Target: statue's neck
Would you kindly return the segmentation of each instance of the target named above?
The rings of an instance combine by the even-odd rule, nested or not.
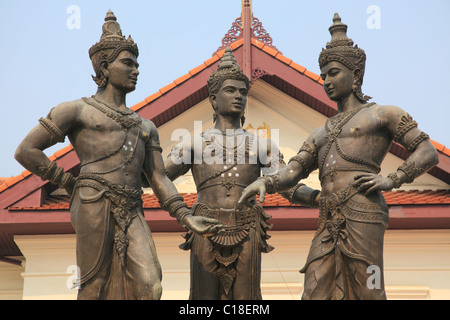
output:
[[[126,104],[126,93],[123,92],[112,86],[108,84],[107,86],[102,88],[98,88],[97,92],[95,95],[96,98],[109,105],[110,107],[120,109],[127,109]]]
[[[241,129],[241,121],[240,117],[236,117],[228,116],[218,115],[214,128],[224,132],[228,129],[237,130],[237,129]]]
[[[338,112],[340,113],[342,112],[346,112],[359,107],[363,104],[356,96],[353,92],[351,94],[339,101],[337,101]]]

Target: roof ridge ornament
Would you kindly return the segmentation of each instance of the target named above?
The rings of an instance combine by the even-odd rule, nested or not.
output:
[[[232,24],[232,25],[228,31],[222,39],[222,44],[213,54],[213,55],[227,47],[232,43],[242,38],[243,38],[243,34],[242,17],[238,17]],[[256,39],[262,42],[266,45],[278,51],[279,51],[273,44],[273,40],[270,35],[265,29],[259,19],[253,16],[252,17],[252,28],[251,37]]]

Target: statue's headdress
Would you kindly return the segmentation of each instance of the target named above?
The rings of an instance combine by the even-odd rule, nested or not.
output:
[[[208,89],[210,95],[217,93],[220,88],[225,80],[231,79],[244,81],[248,89],[250,83],[248,78],[241,70],[233,55],[230,47],[226,47],[224,54],[219,63],[217,71],[212,71],[207,81],[207,85]]]
[[[126,50],[130,51],[137,57],[139,53],[137,45],[130,36],[126,39],[122,34],[121,28],[113,12],[109,10],[106,15],[102,30],[100,41],[93,45],[89,50],[89,56],[92,61],[94,69],[97,75],[92,79],[101,87],[106,85],[106,80],[100,69],[101,64],[104,62],[110,63],[114,61],[122,50]]]
[[[355,84],[353,88],[354,92],[361,101],[366,101],[372,98],[362,94],[361,89],[365,69],[366,55],[364,51],[354,44],[353,40],[347,37],[347,25],[341,22],[340,16],[335,12],[333,19],[333,25],[328,28],[331,35],[331,39],[322,50],[319,57],[319,66],[321,68],[331,61],[338,61],[353,71],[357,69],[361,70],[361,77],[359,83]]]
[[[250,82],[247,76],[243,73],[238,64],[234,56],[230,47],[227,47],[219,63],[217,71],[212,71],[207,81],[207,87],[210,95],[217,93],[225,80],[231,79],[245,82],[247,88],[248,90],[250,86]],[[241,122],[243,126],[245,119],[244,113],[241,116]],[[217,118],[217,113],[213,113],[213,122],[215,122]]]

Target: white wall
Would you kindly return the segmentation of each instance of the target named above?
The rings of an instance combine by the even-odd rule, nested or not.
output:
[[[385,251],[384,255],[386,288],[388,299],[450,299],[450,230],[387,230],[385,238]],[[34,236],[16,236],[15,240],[25,257],[24,267],[0,263],[0,299],[40,299],[76,299],[76,291],[67,288],[67,283],[73,275],[67,271],[68,267],[75,264],[75,235],[36,235]],[[262,290],[264,299],[301,299],[303,275],[298,272],[305,262],[314,231],[275,231],[269,233],[272,237],[269,241],[276,249],[270,253],[263,255],[262,268]],[[189,283],[189,252],[182,251],[177,247],[183,240],[179,233],[154,233],[153,236],[163,270],[163,299],[188,299]]]

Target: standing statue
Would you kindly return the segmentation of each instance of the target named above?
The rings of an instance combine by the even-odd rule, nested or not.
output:
[[[306,140],[297,155],[292,158],[287,166],[274,175],[259,179],[244,190],[240,202],[253,195],[279,192],[292,187],[301,179],[305,178],[318,167],[322,190],[318,198],[320,210],[318,228],[311,245],[306,264],[301,270],[305,275],[303,299],[386,299],[383,272],[383,244],[384,232],[388,225],[388,209],[381,191],[389,191],[413,180],[430,169],[438,163],[438,155],[427,135],[417,128],[417,124],[407,112],[395,106],[384,106],[366,102],[371,98],[362,94],[361,88],[363,81],[366,56],[363,50],[353,45],[353,41],[347,37],[347,25],[342,23],[339,14],[334,14],[333,25],[329,28],[332,38],[320,54],[319,61],[325,91],[329,98],[337,103],[338,114],[328,119],[325,125],[313,131]],[[393,141],[399,143],[411,153],[407,160],[394,172],[385,177],[379,175],[381,164]],[[368,285],[371,270],[380,270],[379,286]],[[297,201],[294,187],[292,201]]]
[[[63,103],[52,109],[46,118],[41,118],[38,125],[27,135],[16,151],[15,158],[27,169],[45,180],[66,189],[71,197],[70,208],[71,220],[76,232],[76,257],[81,275],[79,283],[78,299],[159,299],[161,295],[161,269],[150,230],[145,220],[142,205],[142,172],[162,205],[181,224],[193,231],[206,235],[213,235],[220,226],[216,220],[193,216],[174,186],[165,173],[157,129],[151,121],[145,119],[126,107],[126,94],[135,90],[138,74],[138,47],[132,39],[124,37],[113,13],[109,11],[106,16],[101,40],[90,48],[89,53],[96,75],[92,77],[98,86],[97,93],[91,97]],[[80,175],[76,178],[45,156],[43,150],[65,139],[66,135],[69,139],[80,160]]]
[[[190,287],[190,299],[197,300],[214,299],[255,300],[262,299],[260,286],[261,276],[261,252],[267,253],[273,249],[266,241],[269,237],[266,233],[272,226],[266,221],[270,218],[255,201],[237,207],[237,202],[243,189],[258,178],[265,171],[277,170],[280,163],[280,155],[277,148],[267,139],[260,138],[242,128],[249,89],[249,80],[241,70],[234,57],[230,48],[226,48],[217,70],[212,72],[207,82],[210,102],[214,110],[213,119],[215,123],[214,128],[206,130],[200,135],[185,139],[173,148],[165,164],[168,176],[173,180],[191,170],[197,188],[198,198],[192,209],[195,215],[217,219],[223,226],[221,232],[211,238],[204,238],[190,232],[186,235],[186,242],[179,246],[185,250],[191,250],[190,261],[191,282]]]

